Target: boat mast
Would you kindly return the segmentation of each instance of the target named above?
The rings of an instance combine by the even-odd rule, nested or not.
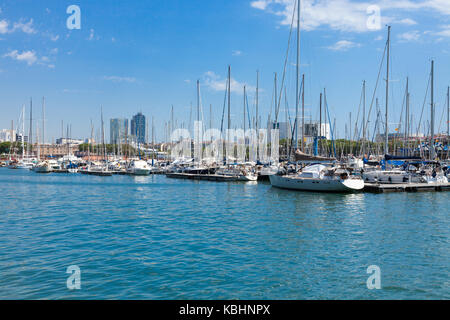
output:
[[[246,85],[244,85],[243,90],[243,122],[244,140],[244,162],[246,162],[246,141],[245,137],[246,125]]]
[[[155,153],[154,144],[154,116],[152,116],[152,166],[154,166],[154,151]]]
[[[434,117],[435,119],[434,110],[434,60],[432,60],[431,63],[431,114],[430,135],[431,144],[430,145],[431,149],[430,150],[430,159],[434,161],[435,156],[434,135]]]
[[[390,38],[391,26],[388,26],[387,50],[387,63],[386,84],[386,100],[385,121],[385,140],[384,153],[387,154],[389,153],[389,147],[388,142],[389,144],[388,135],[388,106],[389,86],[389,74],[390,54]]]
[[[33,142],[32,135],[32,98],[30,98],[30,120],[29,135],[28,140],[27,153],[27,157],[29,156],[29,152]]]
[[[42,112],[43,116],[42,123],[42,144],[45,144],[45,97],[43,97],[42,104]]]
[[[366,82],[364,79],[363,84],[363,132],[362,151],[362,156],[365,157],[366,149],[365,150],[366,132]]]
[[[227,137],[228,143],[231,143],[230,140],[231,119],[231,104],[230,100],[231,96],[231,66],[228,66],[228,122],[227,126],[228,130],[227,133]]]
[[[409,106],[410,101],[409,84],[409,77],[407,77],[406,90],[406,105],[405,124],[405,139],[404,148],[406,145],[406,154],[408,157],[409,153],[409,141],[408,143],[409,135],[409,129],[410,125],[409,118],[409,111],[410,113]]]
[[[296,151],[298,148],[298,128],[299,96],[299,79],[300,75],[299,73],[300,53],[300,6],[301,2],[302,1],[298,0],[297,7],[297,48],[296,69],[296,100],[295,98],[296,103],[296,107],[295,128],[295,139]]]
[[[22,146],[22,160],[24,159],[25,147],[24,142],[25,144],[25,138],[24,140],[25,134],[25,105],[23,105],[22,108],[22,138],[21,142]],[[11,137],[13,133],[11,131]]]
[[[301,148],[302,152],[305,152],[304,147],[304,118],[305,120],[304,113],[304,108],[305,106],[304,101],[305,83],[305,76],[303,73],[302,78],[302,129],[301,131],[302,135]]]
[[[450,86],[448,86],[447,95],[447,139],[449,139],[450,133]],[[447,143],[448,145],[448,142]]]
[[[318,154],[321,155],[321,151],[320,148],[321,142],[320,144],[322,137],[322,93],[320,93],[319,113],[319,123],[318,138],[319,140],[318,145]]]
[[[259,142],[259,135],[258,131],[259,123],[258,121],[259,117],[259,78],[259,70],[257,70],[257,77],[256,96],[256,126],[255,124],[257,140],[256,153],[256,159],[258,162],[259,158],[258,156]]]
[[[194,130],[198,131],[194,134],[195,140],[196,138],[195,144],[196,144],[199,151],[198,152],[198,159],[196,159],[200,164],[201,159],[201,155],[200,136],[200,129],[199,125],[200,119],[200,82],[201,81],[197,80],[197,127],[194,126]]]

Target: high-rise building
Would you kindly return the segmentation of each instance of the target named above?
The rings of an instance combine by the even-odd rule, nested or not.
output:
[[[130,134],[136,137],[137,143],[143,144],[145,143],[146,129],[146,123],[145,116],[140,112],[138,113],[132,117],[131,122],[131,129]]]
[[[123,119],[118,118],[114,119],[110,119],[110,143],[113,144],[124,143],[126,138],[128,134],[128,119]]]
[[[11,139],[13,143],[14,142],[16,141],[16,133],[13,129],[13,131],[10,130],[12,129],[2,129],[4,130],[0,130],[0,142],[11,142]],[[12,136],[11,134],[12,133]]]

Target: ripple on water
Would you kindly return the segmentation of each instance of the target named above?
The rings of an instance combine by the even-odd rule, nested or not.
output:
[[[163,175],[135,178],[126,176],[94,177],[82,175],[41,175],[19,170],[0,169],[0,183],[3,189],[0,198],[0,298],[59,299],[283,299],[448,299],[450,295],[448,272],[450,263],[448,193],[386,194],[326,194],[295,192],[271,188],[269,184],[220,183],[166,179]],[[82,269],[82,290],[70,292],[66,287],[66,267],[76,264]],[[373,264],[380,266],[382,273],[382,290],[367,290],[367,267]]]

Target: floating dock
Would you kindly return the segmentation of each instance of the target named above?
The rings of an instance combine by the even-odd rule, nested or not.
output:
[[[224,182],[241,181],[238,177],[230,176],[226,176],[214,174],[200,174],[178,173],[166,173],[166,177],[171,178],[187,179],[198,180],[217,181]]]
[[[416,183],[394,184],[383,184],[369,183],[365,183],[364,191],[375,193],[401,192],[427,192],[446,191],[450,191],[450,183]]]

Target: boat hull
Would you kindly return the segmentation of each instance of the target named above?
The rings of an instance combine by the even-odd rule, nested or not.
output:
[[[305,191],[330,192],[353,192],[361,190],[364,188],[364,181],[360,179],[347,179],[343,180],[339,179],[325,179],[303,178],[284,176],[275,175],[271,175],[269,178],[272,186],[280,188],[287,189]]]
[[[34,167],[33,170],[34,172],[39,173],[51,173],[52,171],[53,170],[49,167],[45,166],[40,166],[38,167]]]
[[[136,168],[130,171],[131,176],[132,175],[139,176],[144,176],[149,175],[151,170],[149,169],[140,169]]]

